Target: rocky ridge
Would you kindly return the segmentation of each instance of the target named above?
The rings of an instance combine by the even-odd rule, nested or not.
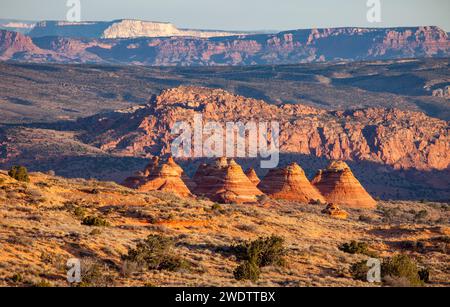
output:
[[[431,57],[447,57],[450,53],[450,45],[447,33],[441,29],[434,26],[401,28],[336,28],[295,30],[282,32],[275,34],[237,34],[229,36],[234,33],[182,30],[177,30],[171,24],[152,23],[124,20],[112,24],[107,22],[95,24],[94,29],[90,23],[63,25],[67,28],[60,29],[59,22],[44,22],[41,27],[39,24],[29,33],[33,39],[32,45],[39,46],[47,52],[46,62],[69,63],[113,63],[163,66],[220,65],[263,65],[305,63],[331,61],[352,61]],[[39,54],[30,49],[23,52],[17,52],[9,54],[0,53],[1,58],[23,61],[43,61]],[[84,51],[73,55],[54,48],[55,42],[62,37],[70,41]],[[5,49],[8,44],[8,40],[0,40],[0,49]],[[48,31],[43,31],[47,27],[55,28],[51,38]],[[141,37],[151,35],[165,37]],[[123,38],[128,36],[139,36],[132,38]],[[74,27],[73,31],[69,28]]]
[[[450,139],[448,122],[429,117],[422,113],[392,109],[371,108],[345,111],[327,111],[301,105],[271,105],[261,100],[251,99],[229,93],[223,90],[194,87],[179,87],[163,91],[159,96],[153,98],[148,106],[130,113],[116,113],[79,120],[79,124],[88,131],[83,138],[88,143],[109,152],[129,156],[145,156],[171,153],[170,144],[175,137],[169,133],[176,121],[184,121],[193,125],[194,114],[202,114],[204,122],[211,121],[224,122],[247,122],[253,120],[259,122],[277,120],[280,124],[280,152],[320,157],[332,160],[368,161],[391,166],[395,169],[438,170],[447,170],[450,162]]]

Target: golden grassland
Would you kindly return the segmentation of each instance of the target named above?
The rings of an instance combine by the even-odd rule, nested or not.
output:
[[[450,273],[449,239],[450,233],[450,205],[441,203],[395,201],[379,202],[377,210],[345,209],[351,214],[348,220],[342,220],[321,214],[324,205],[309,205],[290,202],[270,201],[256,205],[219,205],[204,199],[180,198],[171,194],[158,192],[143,193],[128,189],[115,183],[80,179],[67,179],[40,173],[30,173],[30,183],[19,182],[9,177],[5,171],[0,171],[0,286],[70,286],[66,280],[66,261],[70,258],[80,258],[84,267],[96,268],[95,278],[90,281],[90,286],[372,286],[366,282],[354,280],[348,270],[353,263],[369,258],[368,256],[348,254],[338,249],[339,245],[353,240],[365,242],[381,257],[387,257],[400,253],[407,253],[421,265],[430,269],[430,286],[450,286]],[[274,234],[283,237],[287,250],[285,266],[265,266],[258,281],[237,281],[233,276],[233,270],[240,264],[235,255],[228,252],[233,244]],[[140,240],[151,234],[158,234],[173,238],[176,242],[174,253],[191,263],[190,268],[177,271],[142,270],[125,265],[121,257]],[[82,217],[95,216],[107,222],[107,226],[101,227],[82,225]]]

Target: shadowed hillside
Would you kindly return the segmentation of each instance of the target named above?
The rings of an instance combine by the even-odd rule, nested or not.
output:
[[[450,84],[448,73],[449,65],[448,59],[429,59],[423,60],[349,63],[345,64],[318,64],[275,66],[185,68],[168,68],[83,65],[23,64],[15,63],[0,63],[0,102],[2,109],[0,116],[0,123],[26,123],[72,119],[91,115],[104,111],[109,111],[146,103],[152,95],[158,95],[161,90],[182,85],[196,85],[224,89],[233,93],[266,101],[273,104],[302,104],[331,110],[370,107],[394,107],[402,109],[422,111],[431,116],[448,120],[450,116],[447,97],[432,97],[433,90],[441,89]]]

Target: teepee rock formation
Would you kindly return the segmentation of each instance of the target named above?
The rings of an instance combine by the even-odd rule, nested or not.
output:
[[[355,177],[347,164],[342,161],[334,161],[324,170],[320,170],[311,183],[316,186],[328,202],[343,206],[358,208],[373,208],[376,206],[376,202],[368,193]]]
[[[180,196],[184,197],[192,195],[183,178],[187,178],[184,174],[183,170],[170,156],[165,162],[161,162],[159,158],[153,158],[149,165],[146,168],[142,176],[130,177],[125,180],[124,185],[128,187],[136,189],[140,191],[160,191],[171,192]]]
[[[232,159],[228,161],[226,158],[220,158],[210,165],[204,164],[200,165],[194,177],[197,187],[194,192],[198,195],[203,195],[214,201],[225,203],[253,203],[257,202],[257,196],[264,195],[250,180],[245,174],[240,166]]]
[[[271,169],[258,186],[259,189],[269,196],[276,199],[282,199],[302,202],[305,203],[316,201],[324,202],[325,200],[318,190],[310,183],[301,167],[297,163],[293,163],[286,167],[279,169]]]
[[[245,173],[251,182],[256,186],[261,182],[261,181],[255,171],[254,168],[249,168]]]

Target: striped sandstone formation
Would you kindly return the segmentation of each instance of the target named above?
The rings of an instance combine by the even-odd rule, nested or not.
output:
[[[255,171],[254,168],[251,168],[247,170],[245,174],[246,174],[250,181],[256,186],[261,182],[261,181]]]
[[[360,183],[355,177],[347,164],[342,161],[334,161],[324,170],[319,170],[315,178],[313,179],[312,184],[317,187],[328,202],[339,205],[344,206],[358,208],[374,208],[376,205],[376,201],[371,197]]]
[[[198,187],[195,190],[195,194],[204,196],[214,201],[222,203],[253,203],[257,202],[257,197],[263,194],[250,180],[245,174],[240,166],[232,159],[228,161],[226,158],[220,158],[210,165],[204,164],[200,165],[194,177],[194,180]]]
[[[124,185],[128,187],[136,189],[140,191],[160,191],[171,192],[180,196],[184,197],[192,195],[187,185],[184,181],[185,176],[182,168],[176,164],[173,158],[169,157],[165,162],[161,162],[159,158],[155,157],[146,168],[143,174],[139,176],[126,178]]]
[[[302,202],[307,203],[318,201],[323,202],[326,200],[324,198],[319,192],[308,180],[302,168],[297,163],[293,163],[284,168],[270,170],[269,172],[258,186],[264,193],[273,198],[278,199],[282,199]]]

